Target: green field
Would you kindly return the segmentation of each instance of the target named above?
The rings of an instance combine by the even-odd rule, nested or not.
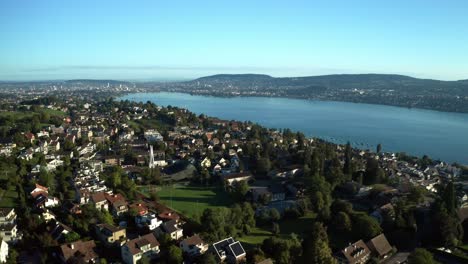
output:
[[[209,208],[224,207],[228,207],[232,204],[229,196],[222,188],[214,187],[187,186],[178,184],[167,186],[158,186],[156,189],[161,202],[167,206],[189,217],[200,216],[205,208]],[[149,190],[144,187],[140,187],[140,191],[148,195]]]
[[[9,116],[16,119],[21,119],[27,117],[31,117],[36,113],[32,112],[28,112],[10,111],[0,111],[0,117],[7,117]]]
[[[317,216],[311,212],[307,212],[304,216],[294,220],[283,220],[279,222],[280,228],[280,232],[279,236],[285,238],[289,237],[293,233],[299,236],[304,236],[308,234],[312,226],[313,219]],[[274,235],[270,231],[267,227],[257,227],[252,230],[250,234],[237,239],[242,242],[245,247],[250,248],[255,245],[262,244],[263,240]]]
[[[62,111],[58,110],[57,110],[46,108],[41,108],[40,111],[47,113],[51,116],[65,116],[68,114]]]
[[[1,190],[0,188],[0,207],[15,207],[17,204],[18,198],[18,194],[14,188],[13,186],[10,190]]]

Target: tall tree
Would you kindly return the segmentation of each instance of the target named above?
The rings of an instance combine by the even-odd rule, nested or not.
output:
[[[416,248],[410,255],[408,258],[408,264],[437,264],[438,262],[434,260],[434,259],[431,253],[425,249],[421,248]]]
[[[338,262],[333,258],[331,249],[329,247],[328,242],[329,244],[327,232],[322,223],[316,221],[313,226],[312,233],[310,237],[305,241],[304,246],[304,257],[305,263],[318,264],[334,264]]]

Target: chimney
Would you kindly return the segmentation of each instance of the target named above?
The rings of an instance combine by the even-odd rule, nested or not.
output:
[[[71,243],[70,246],[71,249],[74,249],[75,245],[74,247],[74,243]]]

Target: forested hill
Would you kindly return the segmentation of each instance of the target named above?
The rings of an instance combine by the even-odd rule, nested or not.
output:
[[[329,75],[302,77],[289,77],[275,78],[267,75],[245,74],[234,75],[224,74],[216,75],[199,78],[190,82],[194,84],[199,83],[200,86],[211,85],[230,85],[233,87],[242,86],[245,88],[252,88],[259,84],[267,88],[321,87],[327,89],[354,90],[352,89],[365,90],[379,89],[391,90],[410,91],[426,93],[431,92],[447,92],[460,95],[468,95],[468,80],[454,81],[444,81],[428,79],[420,79],[402,75],[380,74],[349,74]]]
[[[191,81],[168,84],[167,89],[172,91],[187,92],[194,94],[199,94],[221,96],[266,96],[343,101],[381,104],[429,109],[454,112],[468,112],[468,80],[452,81],[445,81],[429,79],[420,79],[402,75],[382,74],[347,74],[301,77],[285,77],[277,78],[266,75],[248,74],[221,74],[199,78]]]

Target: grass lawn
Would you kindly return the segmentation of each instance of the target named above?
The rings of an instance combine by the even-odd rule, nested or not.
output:
[[[298,219],[290,220],[283,220],[279,222],[280,228],[280,237],[285,238],[289,237],[293,233],[299,236],[304,236],[308,234],[312,227],[313,219],[317,216],[313,213],[309,212],[302,217]],[[242,237],[238,238],[247,248],[251,248],[256,245],[262,244],[263,240],[272,236],[273,235],[267,227],[257,227],[252,230],[250,234]]]
[[[62,111],[53,109],[45,108],[44,108],[39,109],[43,112],[47,113],[51,116],[61,116],[63,117],[67,115],[68,114]]]
[[[0,111],[0,117],[5,117],[10,116],[16,119],[21,119],[27,117],[31,117],[36,113],[32,112],[28,112],[10,111]]]
[[[468,244],[465,244],[460,246],[459,247],[465,250],[468,250]]]
[[[167,206],[189,217],[200,216],[205,208],[209,208],[224,207],[228,207],[232,204],[229,196],[223,189],[216,187],[187,186],[179,184],[173,184],[175,185],[163,186],[158,186],[156,189],[161,202]],[[148,194],[148,191],[144,186],[139,188],[143,193]]]
[[[14,175],[16,174],[17,166],[14,164],[10,164],[6,162],[0,162],[0,180],[8,180],[9,177]]]
[[[18,193],[14,189],[15,187],[14,186],[9,190],[0,190],[0,207],[14,207],[17,205]]]

